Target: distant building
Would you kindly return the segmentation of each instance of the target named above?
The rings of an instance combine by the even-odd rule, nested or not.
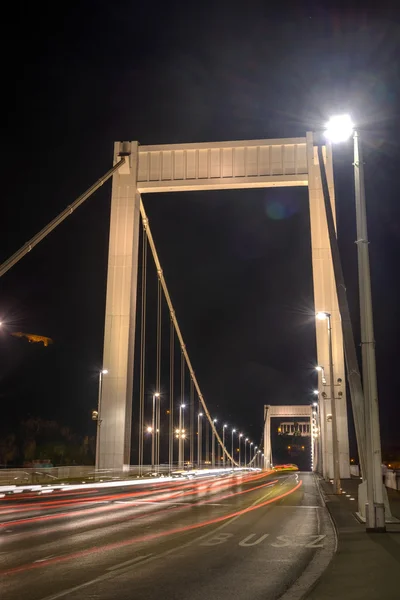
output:
[[[310,437],[311,431],[310,422],[284,422],[279,425],[278,430],[279,435],[299,435],[303,437]]]

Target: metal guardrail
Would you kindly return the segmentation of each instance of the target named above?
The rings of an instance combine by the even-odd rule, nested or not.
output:
[[[124,470],[95,470],[94,466],[68,466],[33,468],[8,468],[0,469],[0,486],[9,485],[18,485],[53,484],[67,482],[73,480],[77,482],[110,481],[135,477],[140,477],[167,476],[175,471],[186,471],[193,468],[190,464],[183,467],[173,466],[166,464],[157,466],[153,471],[151,465],[144,465],[140,467],[137,465],[133,465]]]

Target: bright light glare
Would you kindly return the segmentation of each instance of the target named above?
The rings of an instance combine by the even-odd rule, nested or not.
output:
[[[199,413],[198,416],[201,417],[203,416],[203,413]]]
[[[316,313],[316,318],[320,320],[326,320],[328,317],[329,316],[328,313],[324,312],[321,311],[321,312]]]
[[[147,432],[150,433],[152,432],[152,427],[148,426],[150,427],[147,427]]]
[[[319,395],[319,391],[318,390],[314,390],[313,393],[315,395]]]
[[[160,397],[160,393],[157,392],[153,395],[157,398],[159,398]]]
[[[338,115],[330,118],[328,122],[325,126],[325,137],[333,143],[339,143],[348,140],[351,136],[353,132],[354,128],[354,124],[349,114],[344,115]]]
[[[104,369],[100,372],[102,372],[102,374],[108,374],[108,370],[106,369]]]
[[[313,406],[316,407],[318,406],[318,403],[317,402],[313,402]]]
[[[180,408],[184,409],[185,408],[185,404],[181,404]]]
[[[324,369],[320,366],[316,366],[315,369],[319,372],[320,372]]]
[[[232,429],[232,433],[236,432],[236,429]]]

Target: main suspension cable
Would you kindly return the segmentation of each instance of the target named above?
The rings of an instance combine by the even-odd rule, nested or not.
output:
[[[237,466],[239,466],[223,444],[221,439],[211,417],[203,396],[189,357],[178,322],[176,318],[175,311],[171,300],[157,253],[146,213],[141,196],[140,197],[140,210],[142,218],[143,226],[147,233],[148,240],[156,267],[159,276],[170,313],[181,348],[183,354],[185,358],[187,366],[203,408],[211,428],[225,454],[230,461]]]
[[[125,157],[121,156],[119,161],[71,204],[58,215],[32,238],[27,242],[8,259],[0,265],[0,277],[2,276],[17,263],[59,225],[69,216],[109,179],[125,162]]]

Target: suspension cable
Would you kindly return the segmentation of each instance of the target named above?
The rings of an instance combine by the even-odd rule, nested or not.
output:
[[[147,233],[144,227],[143,229],[142,244],[142,274],[141,297],[141,328],[140,351],[140,379],[139,402],[139,474],[142,475],[143,461],[144,422],[144,404],[145,382],[145,360],[146,338],[146,313],[147,291]]]
[[[50,233],[69,216],[95,192],[100,187],[124,164],[126,159],[122,156],[119,161],[71,204],[58,215],[32,238],[27,242],[8,259],[0,265],[0,277],[2,276],[17,263]]]
[[[212,430],[214,433],[221,447],[230,461],[237,466],[239,466],[230,454],[227,449],[223,444],[221,439],[211,417],[203,396],[189,357],[178,322],[176,318],[175,311],[171,300],[157,253],[142,199],[140,194],[140,210],[142,218],[143,226],[147,232],[148,240],[156,267],[159,276],[170,313],[181,348],[183,354],[186,360],[187,365],[202,406]]]
[[[169,465],[171,470],[173,465],[174,451],[173,453],[174,445],[174,425],[173,421],[174,411],[174,365],[175,343],[175,337],[174,323],[171,317],[170,324],[170,392],[169,415]]]

